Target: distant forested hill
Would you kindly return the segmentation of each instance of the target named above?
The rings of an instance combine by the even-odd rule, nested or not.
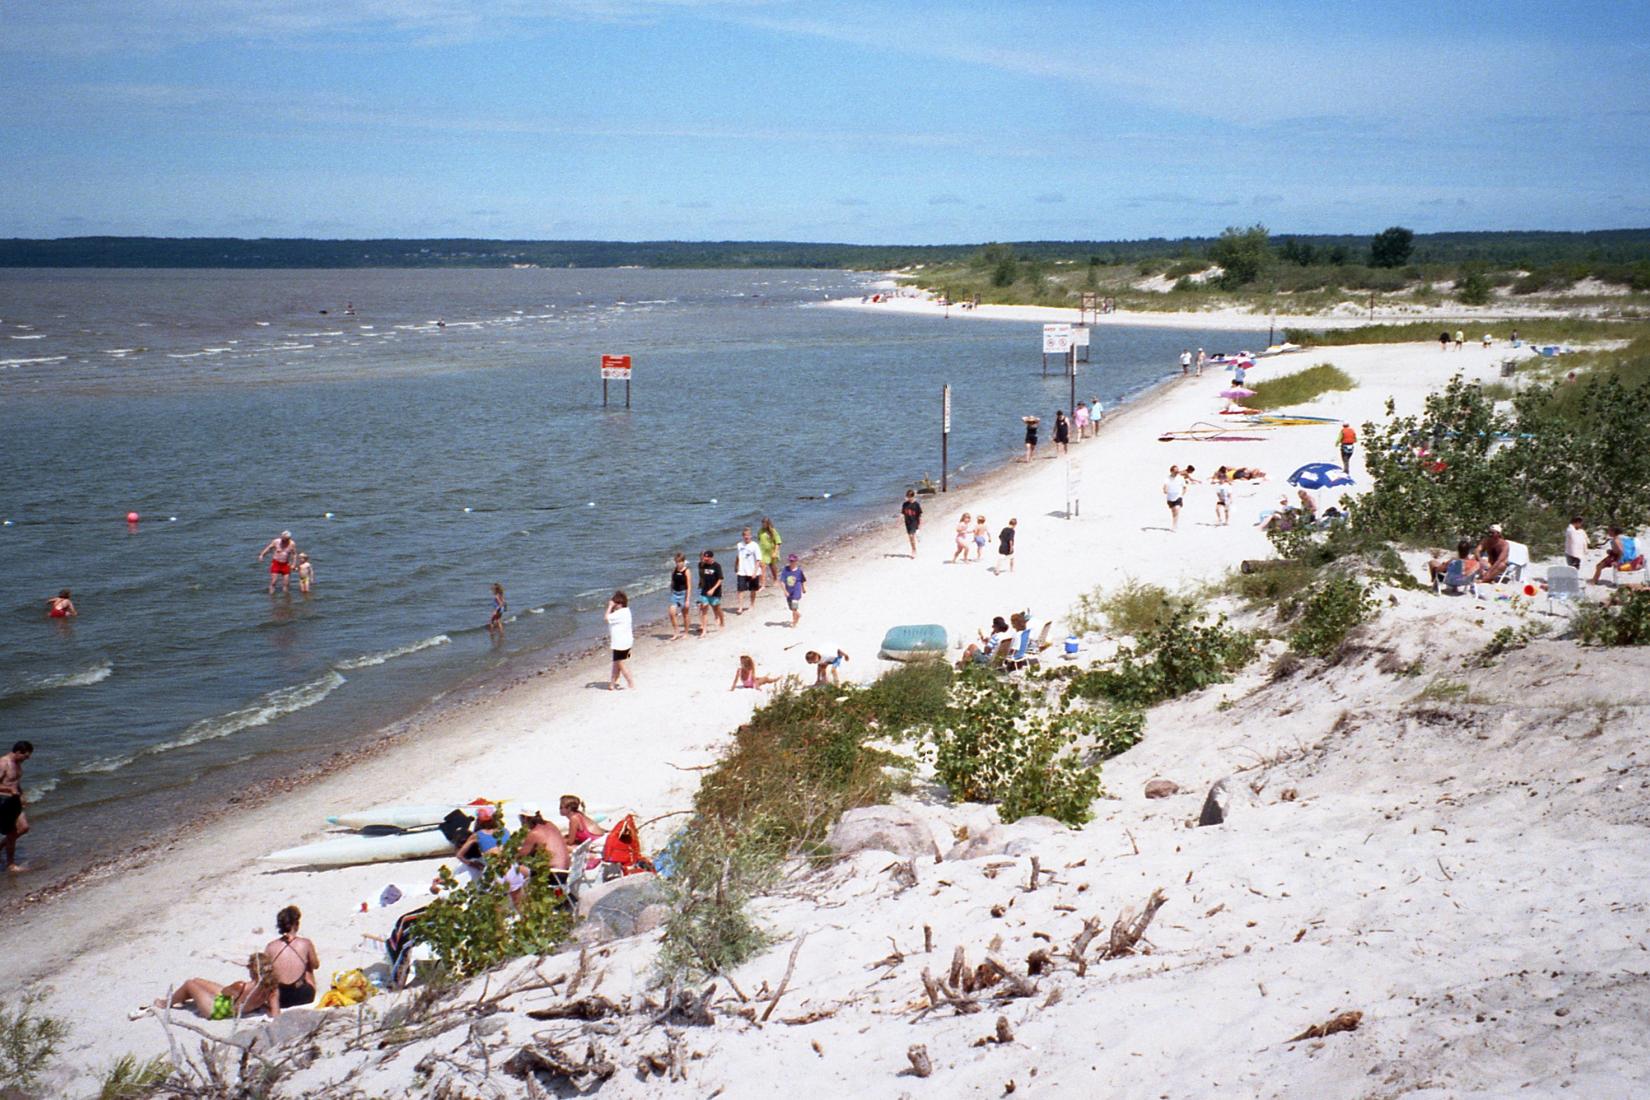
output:
[[[884,269],[964,260],[979,251],[981,244],[925,246],[733,241],[715,242],[513,241],[470,239],[358,240],[113,237],[0,240],[0,267],[170,267],[203,268],[502,267],[518,264],[557,267],[729,268],[734,267]],[[1650,228],[1585,232],[1508,231],[1416,234],[1411,262],[1532,266],[1571,262],[1631,263],[1650,259]],[[1155,258],[1202,256],[1214,242],[1213,237],[1119,241],[1037,241],[1008,244],[1020,258],[1120,264]],[[1273,242],[1296,241],[1327,252],[1338,247],[1358,255],[1368,250],[1369,235],[1303,235],[1274,232]]]

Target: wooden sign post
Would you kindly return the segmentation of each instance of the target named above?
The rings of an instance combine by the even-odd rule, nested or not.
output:
[[[608,404],[608,380],[622,380],[626,383],[625,408],[631,408],[631,384],[632,364],[630,355],[602,355],[601,360],[602,398],[604,409]]]

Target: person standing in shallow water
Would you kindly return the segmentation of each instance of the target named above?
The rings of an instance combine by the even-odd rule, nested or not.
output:
[[[259,554],[257,560],[261,564],[265,556],[270,556],[269,582],[268,593],[273,595],[277,578],[279,578],[283,593],[289,593],[291,577],[297,559],[298,551],[290,531],[282,531],[279,536],[271,540]]]

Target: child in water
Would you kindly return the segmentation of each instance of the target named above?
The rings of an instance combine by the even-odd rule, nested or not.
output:
[[[488,632],[495,632],[502,637],[503,631],[503,616],[508,611],[503,586],[495,582],[492,586],[493,610],[487,625]]]
[[[310,593],[313,580],[313,568],[306,553],[300,551],[297,570],[301,595]]]

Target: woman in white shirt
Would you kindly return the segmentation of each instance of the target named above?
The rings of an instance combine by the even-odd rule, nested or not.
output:
[[[610,680],[610,690],[620,690],[619,681],[621,676],[627,686],[634,690],[635,683],[627,667],[634,641],[632,615],[626,594],[621,590],[615,592],[606,607],[605,618],[610,630],[612,665]]]

